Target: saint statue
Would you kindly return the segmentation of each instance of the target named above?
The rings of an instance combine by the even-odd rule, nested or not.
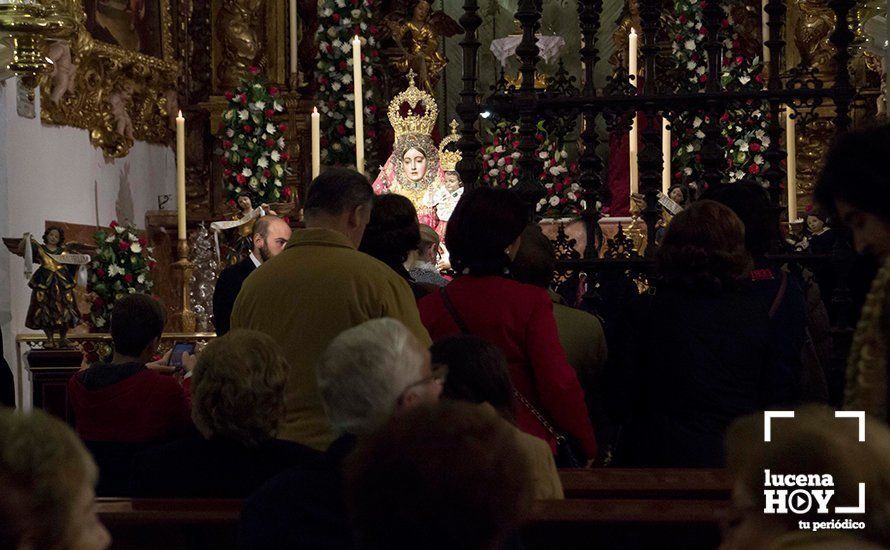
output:
[[[428,192],[433,192],[442,186],[445,178],[439,159],[439,152],[430,136],[437,119],[438,109],[435,99],[428,93],[415,87],[413,71],[409,71],[409,87],[393,99],[389,106],[388,117],[394,130],[395,140],[392,153],[385,165],[381,167],[373,186],[375,193],[396,193],[407,197],[414,205],[418,213],[419,222],[435,228],[438,224],[434,207],[424,200]],[[402,114],[402,105],[407,105],[407,114]],[[418,106],[422,106],[423,114],[416,113]]]
[[[395,60],[396,67],[402,74],[412,69],[418,76],[422,87],[429,92],[433,92],[441,73],[448,61],[444,54],[440,52],[440,36],[449,37],[464,31],[456,21],[442,11],[431,12],[431,4],[426,0],[419,0],[415,5],[410,19],[400,17],[394,13],[386,17],[386,25],[403,54]]]
[[[85,266],[90,262],[89,254],[74,253],[74,247],[65,244],[64,230],[57,226],[49,226],[43,236],[43,245],[26,233],[14,252],[25,257],[25,274],[32,292],[25,323],[26,328],[44,331],[47,337],[46,348],[65,348],[70,346],[66,337],[68,330],[81,322],[81,316],[76,303],[74,291],[77,279],[81,279],[82,286],[86,286]],[[39,263],[38,269],[32,273],[33,263]],[[76,273],[79,269],[82,274],[79,278]]]
[[[226,265],[233,265],[249,254],[253,247],[252,242],[253,229],[257,219],[268,214],[277,215],[268,205],[264,203],[255,208],[250,194],[245,192],[238,195],[236,203],[239,212],[233,213],[230,221],[217,221],[210,224],[210,228],[213,232],[217,258],[218,262],[221,258],[219,244],[219,233],[231,229],[238,229],[229,246],[229,252],[226,256]]]

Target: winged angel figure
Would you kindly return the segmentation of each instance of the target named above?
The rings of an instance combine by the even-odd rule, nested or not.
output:
[[[432,93],[448,60],[440,51],[440,36],[451,37],[463,31],[462,27],[452,18],[442,11],[432,12],[430,3],[426,0],[418,0],[414,6],[409,19],[398,15],[409,10],[398,10],[386,17],[385,23],[403,54],[394,61],[400,73],[407,73],[410,68],[418,75],[423,88],[428,92]]]

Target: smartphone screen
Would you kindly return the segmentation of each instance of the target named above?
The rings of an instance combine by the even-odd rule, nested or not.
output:
[[[193,355],[195,348],[195,343],[185,343],[179,342],[174,345],[168,364],[175,367],[183,367],[182,358],[183,353],[187,352]]]

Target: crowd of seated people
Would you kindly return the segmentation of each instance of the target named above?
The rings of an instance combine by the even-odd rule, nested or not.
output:
[[[733,480],[733,514],[724,531],[724,548],[873,548],[890,546],[890,433],[885,425],[888,407],[886,309],[872,312],[890,293],[875,292],[854,337],[848,401],[868,410],[865,444],[825,406],[797,407],[827,398],[816,328],[802,275],[770,262],[766,251],[776,228],[746,207],[764,199],[759,189],[711,190],[674,217],[663,234],[650,291],[626,306],[636,330],[634,347],[606,343],[610,320],[567,307],[551,290],[555,260],[552,246],[536,227],[527,227],[527,208],[511,191],[486,188],[467,190],[455,208],[444,237],[454,277],[421,282],[411,278],[412,256],[428,267],[435,261],[409,200],[396,196],[375,197],[364,175],[331,168],[310,184],[304,204],[305,222],[274,260],[260,265],[244,281],[231,313],[231,330],[185,361],[187,373],[175,372],[154,361],[164,323],[163,309],[149,296],[131,295],[118,300],[110,322],[115,349],[111,362],[87,366],[70,380],[69,389],[79,442],[67,427],[41,413],[0,415],[0,548],[61,548],[87,537],[84,548],[105,548],[110,540],[90,507],[96,481],[103,495],[176,498],[197,497],[244,499],[237,544],[242,548],[521,548],[518,531],[532,501],[564,498],[557,467],[594,467],[598,459],[597,423],[615,421],[601,405],[613,389],[628,397],[616,453],[616,464],[649,467],[729,467]],[[800,533],[788,517],[764,515],[762,479],[765,470],[834,475],[840,505],[855,501],[855,479],[868,484],[866,530],[842,533]],[[888,262],[890,215],[838,183],[838,164],[849,160],[833,153],[820,186],[820,199],[851,223],[859,248]],[[762,410],[798,410],[772,444],[764,444]],[[859,182],[876,188],[884,175],[865,171]],[[617,376],[604,375],[616,355],[627,368]],[[890,285],[890,264],[874,285]]]

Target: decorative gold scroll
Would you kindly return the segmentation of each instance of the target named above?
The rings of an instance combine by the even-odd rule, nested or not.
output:
[[[103,0],[39,0],[42,4],[55,7],[59,12],[70,16],[75,21],[75,31],[69,42],[55,44],[47,51],[55,64],[54,71],[41,82],[41,120],[46,123],[89,129],[91,142],[109,157],[124,157],[136,140],[167,144],[172,134],[170,122],[177,108],[176,83],[180,68],[173,55],[171,0],[140,0],[129,4],[148,5],[158,16],[157,27],[146,32],[160,32],[160,57],[148,55],[94,38],[87,26],[86,5],[95,6]]]

